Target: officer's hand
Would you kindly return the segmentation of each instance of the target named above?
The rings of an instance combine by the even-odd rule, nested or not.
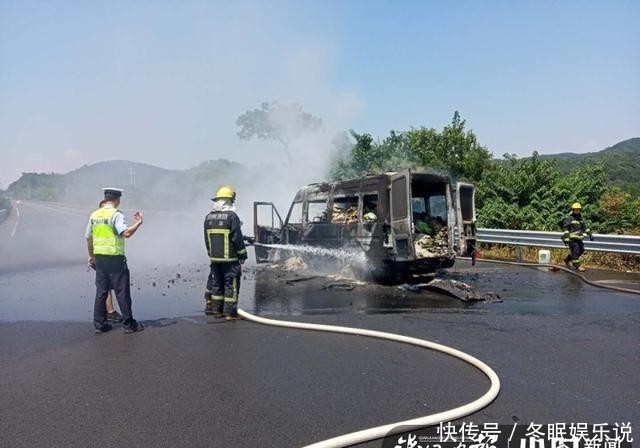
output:
[[[134,214],[134,219],[135,221],[139,221],[141,224],[143,221],[143,216],[141,212],[140,211],[136,211]]]
[[[92,269],[95,269],[95,257],[93,256],[89,256],[88,259],[88,267]]]

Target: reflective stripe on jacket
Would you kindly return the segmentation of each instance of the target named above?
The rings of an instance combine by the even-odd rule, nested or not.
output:
[[[118,210],[114,208],[106,207],[98,209],[91,214],[90,219],[92,233],[93,247],[93,253],[96,255],[109,255],[113,256],[120,255],[125,255],[125,237],[117,234],[114,225],[114,217]]]
[[[244,244],[240,221],[236,213],[230,210],[211,211],[206,217],[204,224],[204,231],[205,243],[211,261],[216,262],[230,262],[247,259],[247,251]]]
[[[584,234],[591,234],[591,230],[587,227],[585,222],[581,215],[576,216],[572,212],[565,220],[563,224],[563,240],[584,240]]]

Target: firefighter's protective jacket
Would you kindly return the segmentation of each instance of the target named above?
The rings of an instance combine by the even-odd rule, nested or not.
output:
[[[232,262],[247,259],[247,251],[245,247],[241,230],[241,223],[239,217],[234,211],[233,206],[223,201],[215,201],[213,210],[206,216],[204,224],[204,232],[205,242],[211,262]]]
[[[587,226],[581,214],[577,215],[572,213],[563,221],[563,235],[562,237],[564,241],[577,240],[584,240],[584,234],[591,235],[591,230]]]

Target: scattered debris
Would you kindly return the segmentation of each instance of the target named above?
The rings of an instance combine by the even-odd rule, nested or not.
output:
[[[323,286],[323,289],[336,289],[350,291],[354,289],[358,285],[354,282],[343,282],[341,283],[330,283]]]
[[[285,271],[290,271],[288,272],[297,271],[303,271],[308,270],[308,266],[306,262],[300,257],[289,257],[284,263],[282,267]]]
[[[286,282],[288,285],[292,285],[299,282],[307,281],[312,280],[318,278],[320,278],[320,276],[314,275],[315,276],[302,277],[290,279],[287,279]]]
[[[339,274],[335,275],[328,275],[324,277],[331,279],[337,283],[348,283],[356,285],[363,285],[367,284],[366,282],[358,280],[354,280],[353,276],[351,275],[344,275],[344,271]]]
[[[357,222],[358,216],[358,210],[357,206],[353,206],[345,209],[341,208],[338,204],[334,204],[332,211],[332,223],[352,223]]]
[[[426,258],[443,256],[449,253],[448,231],[447,227],[441,227],[439,231],[433,236],[422,234],[416,234],[414,239],[415,243],[415,253],[417,258]]]
[[[452,296],[460,299],[464,301],[486,301],[497,302],[501,301],[499,294],[492,292],[482,292],[474,290],[471,286],[461,281],[454,280],[436,279],[426,284],[410,285],[402,285],[403,288],[414,292],[418,292],[422,289],[428,289],[446,293]]]

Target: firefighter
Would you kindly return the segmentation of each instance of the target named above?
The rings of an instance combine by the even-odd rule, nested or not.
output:
[[[240,287],[241,266],[247,258],[247,251],[244,244],[240,220],[235,211],[235,205],[236,193],[230,186],[223,186],[217,192],[214,198],[212,211],[205,217],[204,228],[205,245],[211,261],[210,272],[205,293],[205,314],[217,317],[224,317],[228,320],[234,320],[238,319],[237,309],[238,295]]]
[[[96,333],[103,333],[113,328],[108,322],[106,301],[110,291],[114,289],[122,316],[122,321],[125,328],[125,333],[132,333],[142,331],[144,326],[135,320],[132,315],[130,289],[130,275],[125,256],[125,238],[132,237],[143,223],[143,215],[138,210],[134,215],[135,224],[127,226],[124,216],[118,209],[123,190],[115,188],[104,188],[104,205],[92,213],[85,233],[89,255],[88,264],[96,269],[96,295],[94,305],[94,324]]]
[[[585,251],[584,246],[584,234],[588,235],[591,241],[593,241],[592,231],[587,226],[581,214],[582,209],[581,204],[576,202],[571,207],[572,211],[562,224],[563,230],[562,241],[569,247],[570,252],[564,260],[565,264],[570,268],[572,264],[579,272],[584,272],[585,268],[582,262],[582,256]]]

